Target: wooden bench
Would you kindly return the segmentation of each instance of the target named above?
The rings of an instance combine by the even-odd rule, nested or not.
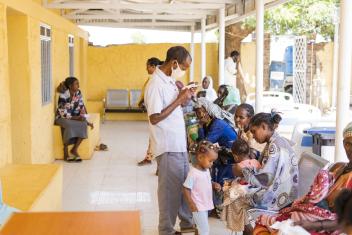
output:
[[[129,90],[125,89],[108,89],[106,94],[106,98],[103,101],[103,122],[105,122],[107,113],[143,113],[142,109],[138,107],[138,102],[141,94],[141,90],[137,89],[133,89]]]
[[[88,134],[88,138],[82,141],[82,142],[78,150],[78,151],[80,155],[83,160],[88,160],[92,158],[94,151],[95,147],[99,144],[100,140],[100,117],[99,113],[90,113],[88,117],[88,121],[92,122],[94,126],[94,130],[87,126]],[[54,126],[54,157],[59,160],[63,159],[63,144],[62,140],[61,127],[59,126]],[[69,151],[73,146],[74,145],[69,145]]]
[[[110,212],[57,212],[15,213],[3,227],[0,232],[3,235],[64,235],[95,235],[99,234],[108,235],[141,235],[140,211],[123,211]]]
[[[23,211],[60,211],[62,208],[62,187],[63,177],[62,166],[57,164],[26,164],[20,165],[10,165],[0,168],[0,175],[2,186],[2,190],[3,200],[5,204]]]

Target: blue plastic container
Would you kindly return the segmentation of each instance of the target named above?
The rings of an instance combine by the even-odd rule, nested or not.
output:
[[[336,132],[336,128],[334,127],[312,127],[314,128],[310,128],[306,130],[304,130],[304,134],[305,133],[309,134],[313,136],[315,134],[335,134]]]
[[[273,89],[281,89],[283,86],[286,76],[285,72],[286,70],[286,66],[284,62],[278,61],[272,61],[270,65],[269,75],[270,79],[270,88]]]
[[[302,131],[305,133],[310,135],[312,136],[304,136],[302,139],[301,146],[304,147],[313,147],[313,136],[316,135],[321,134],[334,135],[336,131],[336,128],[334,127],[315,127]]]
[[[286,65],[286,71],[285,69],[286,75],[287,76],[292,76],[293,74],[293,46],[288,46],[285,50],[284,57],[284,61]]]

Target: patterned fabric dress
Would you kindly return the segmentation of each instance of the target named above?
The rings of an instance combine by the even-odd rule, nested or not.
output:
[[[72,117],[82,116],[84,117],[87,112],[83,100],[81,93],[79,90],[71,97],[69,89],[61,93],[60,94],[58,102],[58,106],[56,111],[56,115],[55,124],[61,126],[62,135],[63,143],[68,144],[75,144],[77,139],[78,138],[87,139],[87,121],[81,121],[73,120]]]
[[[257,208],[277,211],[290,204],[297,198],[298,190],[298,161],[289,141],[276,133],[275,132],[267,144],[259,160],[259,161],[263,167],[256,171],[252,169],[243,168],[244,179],[249,185],[247,193],[243,196],[239,197],[235,200],[231,200],[225,198],[224,210],[222,216],[223,219],[227,221],[227,227],[232,230],[238,232],[243,231],[245,225],[248,224],[248,209],[253,208]]]
[[[71,119],[72,116],[79,116],[83,115],[87,113],[84,104],[82,95],[80,90],[79,90],[74,94],[72,98],[71,97],[70,92],[67,88],[67,90],[59,95],[58,106],[56,114],[56,119],[61,118]]]
[[[298,160],[293,149],[292,150],[293,143],[274,132],[274,133],[265,148],[262,155],[259,160],[263,168],[258,171],[253,173],[250,169],[245,169],[243,171],[244,177],[248,183],[256,188],[255,192],[251,196],[251,204],[253,207],[267,210],[277,211],[290,204],[297,198],[298,192]]]
[[[312,222],[326,220],[336,220],[336,214],[331,211],[334,206],[334,201],[339,192],[344,188],[352,189],[352,172],[346,173],[338,177],[332,172],[325,170],[321,170],[316,177],[309,192],[303,197],[295,201],[290,207],[282,209],[278,214],[273,216],[263,215],[258,218],[256,226],[254,230],[254,235],[265,234],[275,234],[278,232],[269,227],[277,221],[283,221],[289,219],[293,221],[308,221]],[[338,230],[331,233],[324,231],[309,231],[313,234],[339,234]]]

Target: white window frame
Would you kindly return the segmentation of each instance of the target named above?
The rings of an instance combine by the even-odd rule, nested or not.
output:
[[[70,76],[74,76],[74,36],[69,34],[68,37],[69,56],[69,74]]]
[[[50,26],[45,24],[40,24],[40,41],[41,63],[41,84],[42,104],[43,106],[47,104],[51,103],[52,99],[52,52],[51,40],[52,31]],[[44,29],[44,33],[42,33],[42,29]]]

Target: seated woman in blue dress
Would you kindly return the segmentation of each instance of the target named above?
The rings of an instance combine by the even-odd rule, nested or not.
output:
[[[221,149],[231,149],[232,144],[237,138],[237,134],[235,130],[235,125],[233,116],[229,113],[223,110],[217,105],[211,102],[204,98],[198,98],[198,101],[196,105],[195,110],[197,117],[198,117],[200,126],[198,135],[200,140],[205,140],[209,141],[213,143],[218,143]],[[219,161],[213,164],[212,173],[212,180],[217,183],[223,185],[224,180],[233,178],[232,169],[232,165],[234,161],[232,157],[221,156],[221,154],[226,154],[226,151],[219,151]],[[227,159],[223,162],[222,159]]]

